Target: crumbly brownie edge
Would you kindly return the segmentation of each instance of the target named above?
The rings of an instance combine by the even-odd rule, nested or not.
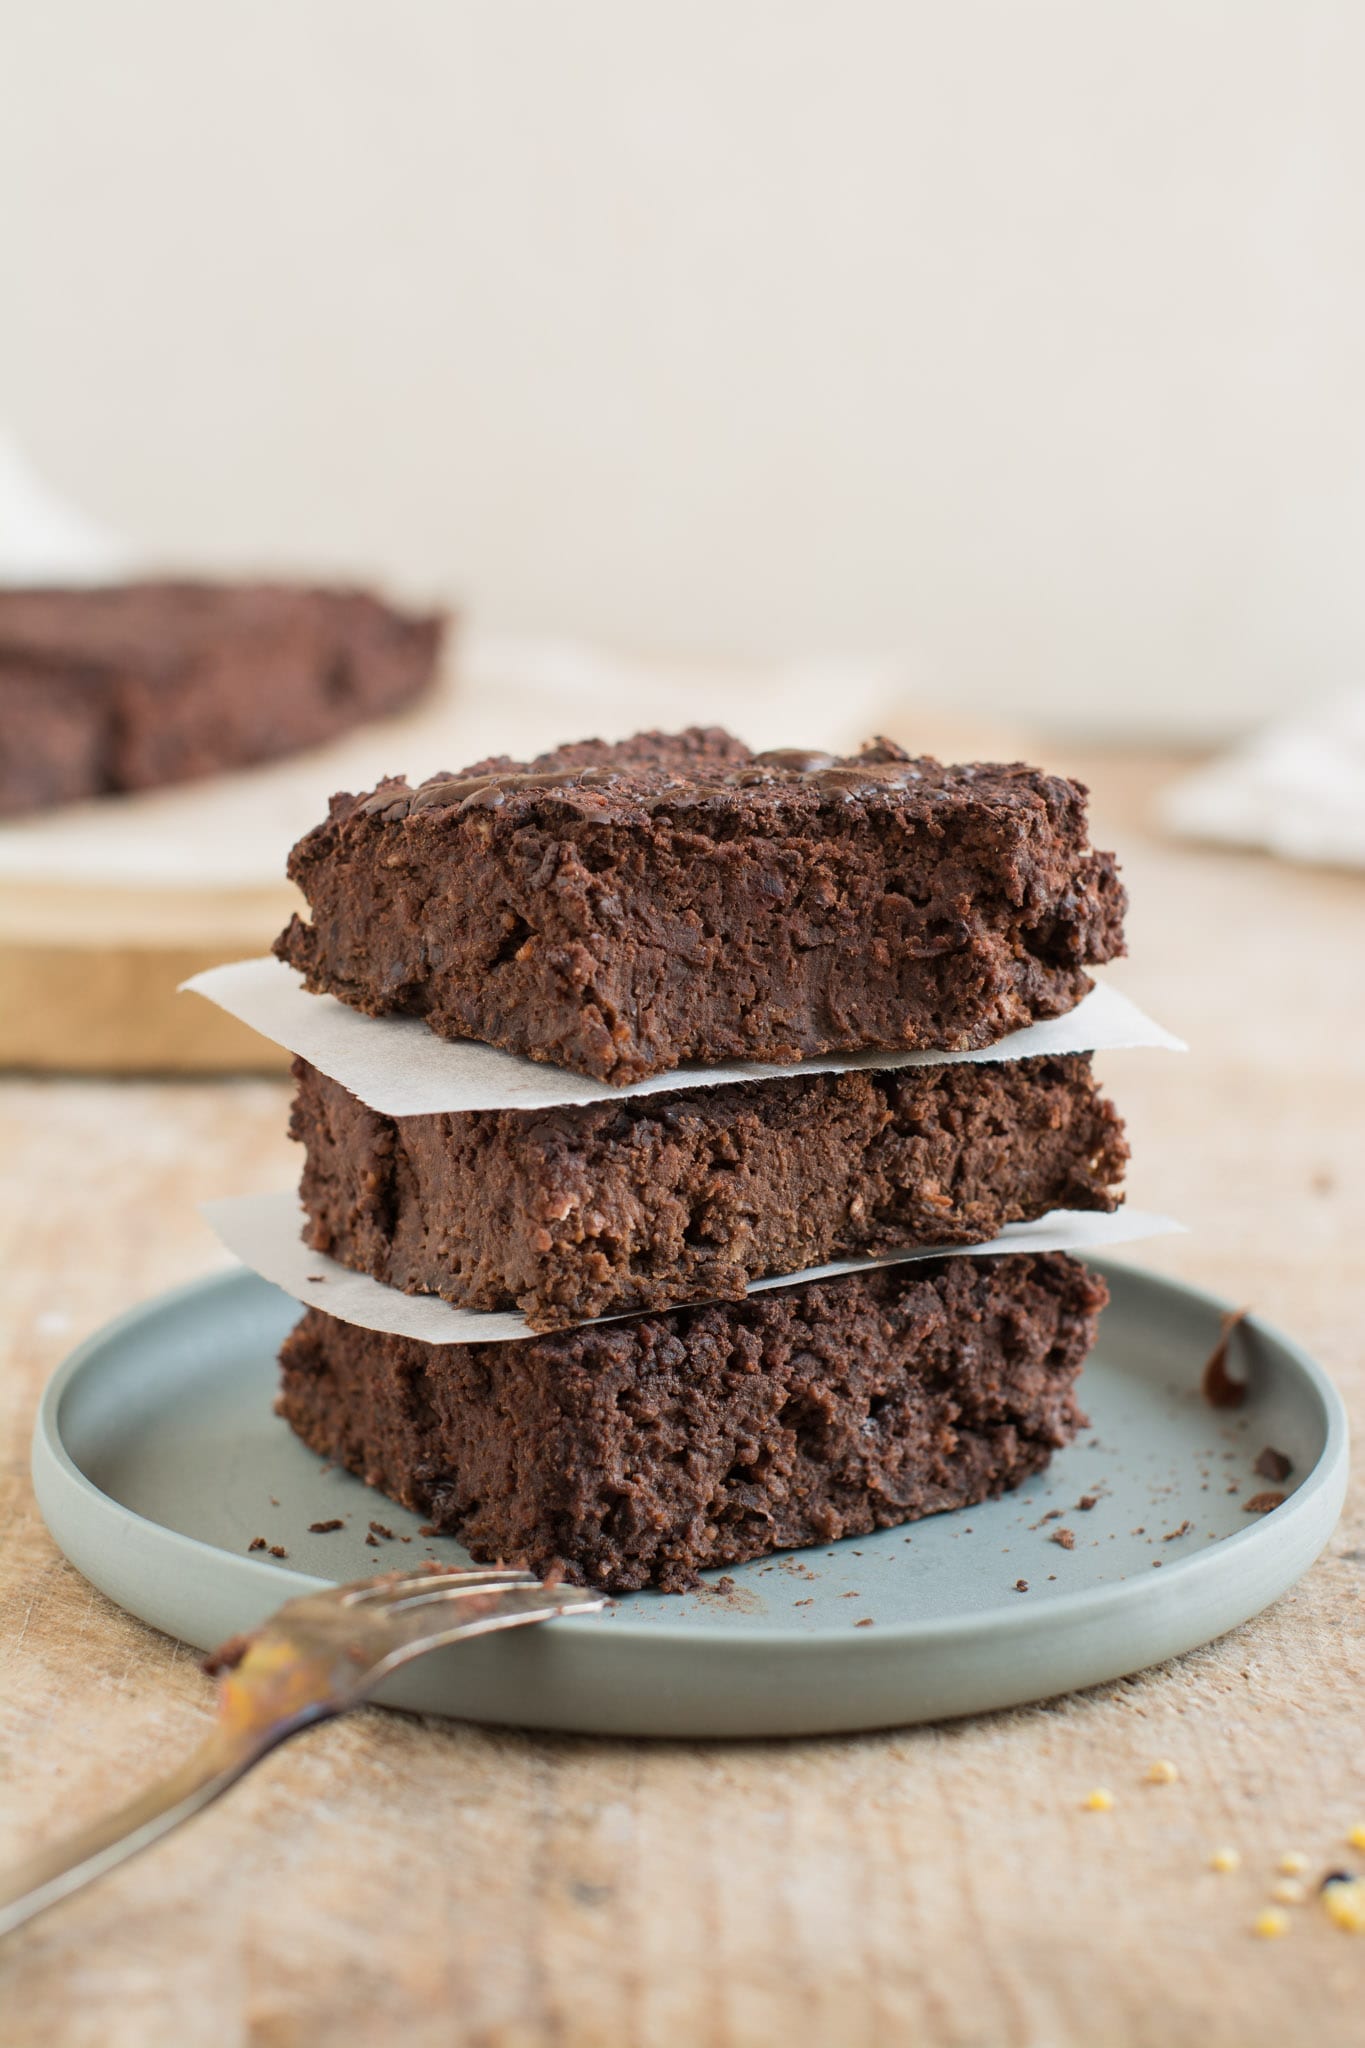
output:
[[[596,1317],[741,1296],[756,1278],[923,1244],[973,1244],[1057,1207],[1111,1211],[1128,1152],[1120,1119],[1095,1086],[1089,1054],[1020,1061],[784,1078],[540,1111],[389,1118],[367,1108],[339,1084],[296,1058],[291,1134],[306,1147],[301,1187],[309,1246],[407,1293],[434,1293],[470,1310],[520,1310],[537,1330],[563,1329]]]
[[[1102,1281],[1062,1253],[886,1269],[718,1305],[504,1345],[434,1347],[361,1330],[310,1310],[284,1343],[279,1411],[304,1442],[460,1538],[478,1560],[511,1559],[615,1591],[687,1588],[700,1570],[900,1524],[1007,1491],[1042,1468],[1084,1423],[1073,1389],[1108,1294]]]
[[[334,798],[330,817],[294,848],[289,870],[311,905],[312,923],[295,918],[275,947],[308,983],[373,1014],[419,1014],[438,1035],[474,1038],[621,1084],[691,1059],[796,1058],[833,1050],[984,1047],[1014,1028],[1070,1009],[1091,986],[1086,967],[1121,952],[1124,896],[1110,855],[1089,850],[1082,787],[1019,765],[946,768],[880,742],[852,762],[805,756],[751,756],[727,735],[696,733],[566,749],[524,769],[512,764],[424,785],[384,784],[370,796]]]

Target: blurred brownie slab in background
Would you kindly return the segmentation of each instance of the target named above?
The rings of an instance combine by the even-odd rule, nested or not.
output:
[[[439,615],[406,613],[361,590],[281,584],[159,580],[88,588],[0,589],[0,816],[11,816],[111,793],[151,789],[247,766],[311,747],[413,703],[434,679],[445,621]]]

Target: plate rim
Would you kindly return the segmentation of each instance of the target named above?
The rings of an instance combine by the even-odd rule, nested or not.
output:
[[[292,1298],[242,1265],[199,1276],[134,1304],[90,1334],[58,1366],[44,1387],[33,1426],[31,1474],[41,1500],[45,1476],[77,1489],[91,1509],[155,1532],[158,1540],[213,1560],[224,1560],[256,1583],[280,1589],[277,1603],[339,1582],[292,1567],[235,1555],[212,1543],[151,1520],[99,1488],[72,1456],[61,1435],[60,1412],[67,1390],[105,1349],[153,1317],[178,1306],[263,1287],[293,1307]],[[1325,1494],[1344,1489],[1349,1467],[1349,1422],[1344,1402],[1331,1377],[1298,1342],[1252,1311],[1242,1326],[1280,1347],[1315,1398],[1323,1423],[1323,1448],[1311,1469],[1281,1506],[1236,1533],[1168,1562],[1161,1581],[1127,1578],[1049,1596],[1046,1621],[1059,1629],[1103,1621],[1109,1609],[1144,1603],[1141,1586],[1151,1586],[1149,1597],[1166,1598],[1168,1588],[1227,1571],[1229,1558],[1264,1543],[1272,1525],[1288,1550],[1317,1518]],[[979,1637],[985,1631],[1004,1641],[1036,1632],[1041,1610],[1023,1602],[1017,1608],[1003,1605],[925,1621],[893,1622],[860,1636],[844,1631],[806,1631],[793,1626],[753,1627],[730,1622],[721,1634],[669,1622],[632,1623],[620,1605],[611,1615],[572,1617],[580,1632],[589,1628],[620,1649],[686,1649],[692,1654],[798,1651],[805,1659],[835,1656],[846,1666],[852,1656],[871,1663],[908,1648],[929,1649]],[[1236,1312],[1232,1303],[1204,1288],[1118,1259],[1092,1255],[1085,1260],[1107,1278],[1193,1303],[1219,1317]],[[1312,1556],[1320,1555],[1341,1510],[1337,1512]]]

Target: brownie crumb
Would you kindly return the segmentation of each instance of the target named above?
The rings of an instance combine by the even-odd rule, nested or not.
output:
[[[1070,1551],[1075,1548],[1076,1539],[1074,1533],[1069,1528],[1060,1528],[1051,1533],[1049,1540],[1064,1549]]]
[[[364,1540],[367,1547],[379,1547],[378,1540],[372,1532],[367,1532]]]
[[[269,1554],[276,1559],[285,1559],[288,1555],[287,1549],[281,1545],[277,1544],[269,1546]]]
[[[277,1508],[281,1505],[277,1498],[272,1496],[270,1499],[270,1506]]]
[[[1276,1491],[1263,1491],[1252,1496],[1243,1503],[1243,1511],[1249,1513],[1267,1513],[1281,1506],[1287,1497],[1284,1493]]]
[[[419,1526],[418,1534],[425,1538],[436,1537],[442,1533],[435,1525],[429,1524]]]
[[[1025,1593],[1029,1590],[1029,1582],[1025,1579],[1021,1578],[1015,1581],[1014,1589],[1016,1592]]]
[[[1205,1365],[1201,1381],[1203,1397],[1210,1406],[1221,1410],[1241,1406],[1246,1396],[1246,1385],[1231,1378],[1227,1370],[1227,1354],[1232,1335],[1250,1312],[1243,1308],[1224,1315],[1218,1340]]]
[[[1178,1526],[1165,1534],[1162,1540],[1168,1542],[1181,1538],[1189,1533],[1194,1527],[1193,1521],[1187,1518]]]
[[[262,1536],[255,1536],[249,1543],[247,1547],[249,1552],[263,1551],[267,1549],[267,1540]]]
[[[387,1540],[393,1540],[393,1530],[377,1520],[371,1520],[368,1525],[369,1531],[377,1537]]]
[[[318,1521],[309,1525],[309,1533],[329,1533],[344,1528],[344,1522],[340,1517],[327,1520]]]
[[[1266,1446],[1257,1457],[1253,1468],[1257,1475],[1275,1482],[1281,1482],[1290,1476],[1293,1470],[1293,1463],[1285,1454],[1270,1446]]]
[[[1092,1511],[1097,1505],[1099,1496],[1094,1494],[1082,1495],[1076,1504],[1077,1511],[1086,1512]]]
[[[872,1617],[863,1617],[854,1624],[856,1628],[866,1628],[876,1625]]]
[[[325,1284],[327,1275],[319,1274],[310,1274],[305,1277],[310,1284]]]
[[[203,1657],[200,1667],[207,1676],[214,1676],[224,1671],[234,1669],[241,1662],[251,1645],[254,1636],[247,1633],[240,1633],[231,1637]]]
[[[813,1604],[813,1596],[807,1596],[792,1603],[794,1607],[804,1607]]]

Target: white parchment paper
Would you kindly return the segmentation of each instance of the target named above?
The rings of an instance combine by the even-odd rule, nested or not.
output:
[[[268,956],[206,970],[183,984],[321,1071],[380,1114],[397,1116],[507,1109],[531,1110],[745,1081],[854,1070],[888,1071],[910,1066],[1013,1060],[1050,1054],[1146,1047],[1185,1050],[1181,1041],[1152,1021],[1120,992],[1100,982],[1069,1014],[1009,1035],[988,1048],[966,1052],[879,1052],[818,1056],[797,1063],[735,1062],[703,1066],[687,1065],[621,1088],[471,1041],[443,1041],[417,1017],[370,1018],[330,996],[308,994],[295,970]]]
[[[305,1246],[301,1236],[303,1216],[294,1192],[222,1199],[202,1205],[201,1211],[221,1242],[251,1269],[304,1304],[361,1327],[441,1345],[524,1340],[534,1335],[520,1313],[463,1311],[433,1296],[409,1295],[347,1268]],[[1113,1214],[1059,1210],[1033,1222],[1008,1226],[997,1238],[975,1246],[922,1247],[882,1257],[845,1261],[754,1282],[748,1293],[900,1263],[945,1257],[1062,1250],[1085,1253],[1183,1228],[1167,1217],[1124,1208]]]

